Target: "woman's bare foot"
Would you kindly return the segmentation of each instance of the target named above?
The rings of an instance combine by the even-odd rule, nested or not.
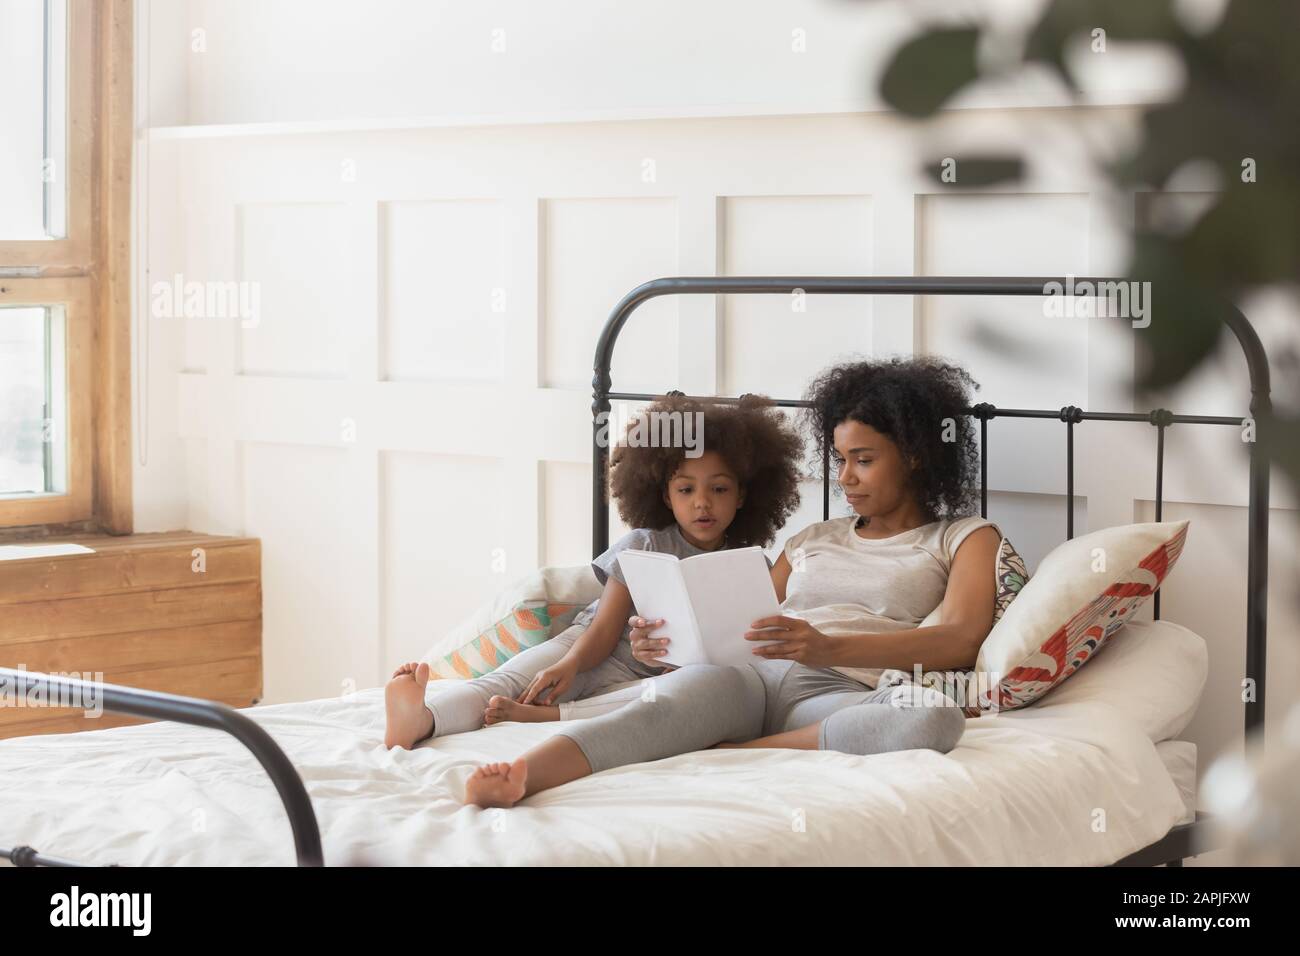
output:
[[[410,662],[399,667],[385,689],[386,718],[385,747],[390,749],[396,747],[409,749],[416,743],[433,734],[434,717],[424,702],[425,689],[430,678],[430,669],[427,663]]]
[[[492,724],[506,721],[535,722],[556,721],[561,718],[558,705],[522,704],[506,696],[494,695],[490,699],[484,713],[484,724]]]
[[[524,797],[527,772],[527,763],[521,756],[513,763],[497,763],[484,765],[476,770],[467,781],[465,803],[487,808],[499,807],[507,809]]]

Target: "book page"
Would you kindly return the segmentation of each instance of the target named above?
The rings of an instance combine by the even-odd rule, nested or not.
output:
[[[684,559],[680,565],[708,662],[716,664],[749,664],[763,659],[753,654],[755,648],[772,643],[745,640],[744,635],[756,619],[780,614],[780,608],[762,548],[754,547],[713,552]]]
[[[664,624],[650,632],[651,637],[662,635],[670,638],[666,655],[657,660],[677,666],[709,662],[700,639],[690,601],[681,573],[680,563],[675,556],[653,552],[627,550],[619,554],[619,564],[627,583],[637,614],[648,619],[664,619]]]

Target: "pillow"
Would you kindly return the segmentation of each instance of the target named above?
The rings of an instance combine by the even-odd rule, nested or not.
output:
[[[997,587],[995,598],[995,607],[992,621],[994,625],[1001,619],[1012,602],[1021,592],[1029,579],[1029,575],[1024,560],[1007,538],[1003,537],[999,547],[995,568]]]
[[[1192,721],[1208,676],[1208,649],[1205,639],[1183,626],[1166,620],[1128,622],[1123,639],[1110,642],[1110,650],[1076,676],[1059,686],[1034,708],[1046,710],[1065,705],[1101,703],[1122,714],[1143,730],[1153,743],[1175,739]]]
[[[577,566],[546,567],[512,583],[478,609],[467,619],[442,636],[421,659],[431,664],[432,678],[469,679],[490,672],[517,654],[554,636],[571,625],[578,613],[600,597],[602,588],[589,564]]]
[[[1004,535],[1000,542],[995,562],[995,606],[992,620],[995,626],[1012,602],[1021,592],[1029,578],[1024,560]],[[967,687],[974,684],[976,671],[972,668],[924,672],[921,676],[921,684],[939,691],[956,703],[973,699],[974,695]],[[913,675],[898,669],[890,669],[882,672],[877,687],[910,682]],[[942,602],[917,626],[930,627],[941,623]],[[963,709],[970,716],[977,716],[981,711],[973,704]]]
[[[980,711],[1018,708],[1031,704],[1074,673],[1101,650],[1163,582],[1182,552],[1189,524],[1188,520],[1127,525],[1107,528],[1067,541],[1049,553],[989,634],[981,648],[976,667],[982,682],[998,681],[995,686],[980,687],[977,705]]]

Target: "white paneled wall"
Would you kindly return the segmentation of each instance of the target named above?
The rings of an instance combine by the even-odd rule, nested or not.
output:
[[[612,306],[629,290],[650,278],[677,272],[679,255],[677,204],[670,198],[583,198],[547,199],[544,208],[544,239],[541,252],[544,295],[542,381],[545,386],[590,390],[595,343]],[[621,390],[642,391],[659,388],[678,377],[678,302],[670,296],[649,302],[638,311],[637,320],[620,336],[611,371]]]
[[[611,5],[603,0],[494,0],[477,4],[455,0],[154,0],[137,0],[137,21],[149,23],[148,67],[169,81],[153,84],[148,104],[157,124],[331,123],[340,119],[403,123],[415,118],[641,117],[880,109],[877,80],[896,45],[934,11],[917,3],[858,3],[826,0],[663,0],[653,5]],[[1183,77],[1171,58],[1135,45],[1115,43],[1103,58],[1086,52],[1069,58],[1071,70],[1089,101],[1110,103],[1144,101],[1178,87]],[[958,106],[1044,106],[1070,102],[1053,72],[1042,68],[1015,82],[1003,82],[961,95]],[[961,11],[1000,26],[1027,26],[1046,0],[970,0]],[[1184,0],[1177,9],[1209,8],[1211,24],[1223,8],[1213,0]]]
[[[182,487],[185,493],[140,497],[139,530],[175,527],[256,535],[264,541],[267,701],[306,698],[377,683],[504,584],[540,565],[585,562],[590,542],[590,381],[595,338],[616,300],[638,283],[660,276],[763,273],[974,274],[1107,273],[1124,261],[1120,227],[1138,215],[1131,196],[1119,216],[1077,164],[1062,161],[1061,116],[1049,110],[952,114],[927,142],[1013,139],[1030,150],[1027,180],[988,194],[942,191],[918,173],[916,131],[882,114],[696,119],[234,136],[215,131],[187,138],[159,137],[151,159],[151,274],[259,283],[262,318],[252,329],[228,319],[159,320],[147,381],[151,455],[138,487]],[[840,357],[936,352],[965,365],[984,386],[975,399],[1008,406],[1133,410],[1134,330],[1113,320],[1047,319],[1038,300],[809,297],[802,312],[789,297],[658,298],[635,312],[615,352],[615,389],[799,395],[811,374]],[[1186,623],[1210,640],[1215,674],[1189,735],[1208,754],[1236,739],[1242,710],[1235,691],[1244,660],[1245,457],[1233,429],[1178,425],[1168,432],[1166,517],[1192,517],[1188,548],[1165,593],[1163,616]],[[1033,564],[1065,536],[1065,427],[1055,420],[991,422],[990,510]],[[1154,429],[1147,425],[1084,423],[1076,428],[1076,531],[1149,518],[1154,489]],[[1295,665],[1297,618],[1285,572],[1273,567],[1270,720],[1296,697],[1282,675]],[[1177,411],[1245,416],[1247,396],[1235,344],[1228,341],[1221,369],[1201,382],[1202,397],[1165,403]],[[1106,141],[1126,129],[1132,114],[1110,107],[1076,114],[1072,122]],[[1294,503],[1275,482],[1274,557],[1295,552]],[[804,505],[778,541],[820,516],[820,482],[807,481]]]
[[[240,250],[240,279],[256,284],[260,314],[240,322],[238,374],[343,379],[348,370],[349,291],[356,288],[355,278],[349,274],[356,264],[350,253],[351,227],[346,206],[341,203],[253,203],[237,208],[237,239]]]
[[[262,540],[263,614],[265,687],[268,698],[315,687],[320,693],[345,691],[340,682],[366,672],[373,664],[365,656],[364,624],[356,613],[359,593],[366,587],[365,572],[349,557],[353,550],[348,517],[348,450],[317,444],[302,445],[240,441],[237,454],[245,524]],[[276,600],[274,595],[292,596],[292,600]]]
[[[1042,301],[1036,297],[932,297],[921,300],[921,351],[958,359],[997,398],[988,400],[1007,407],[1059,407],[1075,403],[1087,389],[1089,324],[1076,318],[1044,318]],[[1088,229],[1088,196],[1080,194],[1020,194],[988,195],[922,196],[919,212],[919,272],[938,275],[1085,275],[1089,268]]]
[[[872,300],[864,297],[812,296],[797,300],[773,296],[728,296],[723,303],[721,389],[728,394],[759,393],[781,397],[800,397],[808,380],[839,353],[871,354]],[[869,275],[873,268],[873,219],[870,195],[810,195],[731,197],[724,200],[724,218],[720,232],[723,249],[723,275]],[[781,355],[781,362],[773,363],[773,355]]]
[[[384,203],[381,209],[381,245],[383,314],[382,343],[383,379],[390,381],[501,381],[505,375],[506,246],[502,203],[494,200],[450,200],[446,201]]]
[[[523,570],[510,566],[521,557],[517,534],[508,526],[504,502],[522,486],[535,484],[535,475],[515,473],[502,457],[467,457],[408,452],[390,452],[383,454],[381,483],[382,611],[388,654],[396,662],[421,658],[439,622],[466,612],[462,595],[481,595],[486,587],[498,589]]]

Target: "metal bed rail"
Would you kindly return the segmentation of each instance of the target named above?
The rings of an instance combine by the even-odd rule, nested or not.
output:
[[[107,711],[210,728],[230,734],[250,751],[262,766],[272,781],[288,816],[298,866],[324,866],[319,828],[308,793],[293,764],[272,738],[260,725],[238,710],[217,702],[111,684],[100,684],[64,676],[0,667],[0,680],[9,681],[16,694],[27,695],[37,691],[49,699],[99,699]],[[79,866],[84,865],[55,857],[43,856],[28,845],[0,849],[0,858],[6,858],[18,866]]]

